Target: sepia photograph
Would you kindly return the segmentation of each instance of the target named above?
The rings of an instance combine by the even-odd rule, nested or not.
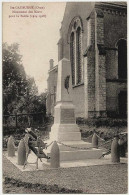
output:
[[[34,1],[2,2],[2,115],[2,194],[9,194],[99,194],[128,194],[128,130],[127,119],[128,115],[127,102],[127,1],[63,1],[51,2],[45,1],[35,2]]]

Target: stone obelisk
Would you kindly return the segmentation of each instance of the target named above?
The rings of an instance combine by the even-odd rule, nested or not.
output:
[[[54,109],[54,123],[51,129],[50,138],[51,140],[62,141],[77,141],[81,140],[81,134],[75,120],[75,108],[72,102],[71,93],[71,69],[70,61],[66,59],[62,59],[59,63],[58,65],[58,69],[57,88],[56,105]],[[65,86],[66,84],[68,87],[67,89]],[[67,78],[67,82],[66,80]]]

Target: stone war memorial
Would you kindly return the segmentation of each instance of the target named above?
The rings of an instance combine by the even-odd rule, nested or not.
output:
[[[33,132],[31,128],[26,128],[25,131],[26,133],[24,138],[20,142],[17,149],[15,146],[13,137],[11,135],[8,141],[8,153],[5,154],[8,159],[16,166],[22,171],[28,171],[63,168],[74,167],[88,166],[118,163],[120,162],[120,156],[119,145],[122,145],[122,141],[117,136],[107,142],[103,139],[94,131],[92,135],[88,137],[92,137],[91,143],[86,141],[82,140],[79,126],[76,124],[75,111],[76,108],[73,103],[71,98],[72,94],[72,90],[71,89],[72,85],[71,78],[71,70],[70,61],[64,57],[63,59],[59,61],[58,66],[57,90],[56,103],[54,110],[54,123],[51,127],[51,130],[49,134],[49,139],[44,141]],[[110,142],[111,147],[111,151],[103,148],[104,144]],[[98,139],[100,139],[104,142],[102,145],[98,144]],[[112,154],[107,158],[101,158],[110,153]],[[124,162],[127,160],[125,159],[121,161]]]
[[[53,141],[57,141],[60,151],[60,161],[71,161],[91,159],[98,159],[102,154],[102,149],[92,148],[92,144],[81,140],[81,133],[78,126],[77,127],[75,116],[75,107],[71,99],[71,93],[69,92],[72,85],[71,80],[71,69],[70,62],[69,60],[64,58],[59,62],[58,67],[57,89],[56,104],[54,108],[54,123],[52,127],[51,126],[50,138],[49,142],[51,143]],[[48,154],[50,153],[51,147],[49,147],[47,153]]]

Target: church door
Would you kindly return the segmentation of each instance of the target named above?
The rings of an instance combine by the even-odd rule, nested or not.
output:
[[[125,91],[121,91],[119,94],[118,98],[119,104],[119,114],[121,118],[122,116],[122,118],[127,116],[127,92]]]

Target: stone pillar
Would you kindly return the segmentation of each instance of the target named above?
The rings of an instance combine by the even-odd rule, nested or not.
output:
[[[111,147],[111,161],[115,163],[121,162],[120,161],[120,150],[118,142],[118,138],[116,137],[115,137],[112,142]]]
[[[8,140],[7,146],[8,156],[11,157],[15,156],[15,149],[14,140],[13,136],[10,136]]]
[[[18,149],[18,165],[24,165],[24,164],[26,160],[26,149],[25,144],[23,139],[22,139],[19,144]]]
[[[57,45],[58,45],[58,61],[62,60],[63,56],[63,42],[62,38],[60,38]]]
[[[72,82],[71,81],[71,66],[70,61],[64,58],[59,62],[58,67],[58,71],[57,86],[56,105],[54,109],[54,124],[51,129],[50,138],[50,140],[62,141],[76,141],[81,140],[81,134],[75,120],[75,108],[72,102],[71,95]]]
[[[49,62],[50,64],[50,71],[54,66],[54,60],[52,59],[51,58]]]
[[[92,12],[90,16],[87,19],[87,30],[88,34],[87,39],[87,47],[86,51],[84,55],[84,86],[85,104],[85,118],[94,117],[95,105],[95,56],[94,58],[95,54],[94,46],[95,44],[95,19],[94,12]]]
[[[60,166],[60,153],[58,144],[57,144],[55,140],[54,142],[51,149],[51,168],[59,168]]]
[[[105,58],[105,54],[106,54],[104,46],[104,17],[103,12],[99,9],[96,8],[95,23],[95,94],[96,112],[96,116],[100,116],[105,117],[106,115],[106,75]]]
[[[92,144],[93,148],[98,148],[98,138],[96,134],[97,133],[94,133],[92,139]]]

